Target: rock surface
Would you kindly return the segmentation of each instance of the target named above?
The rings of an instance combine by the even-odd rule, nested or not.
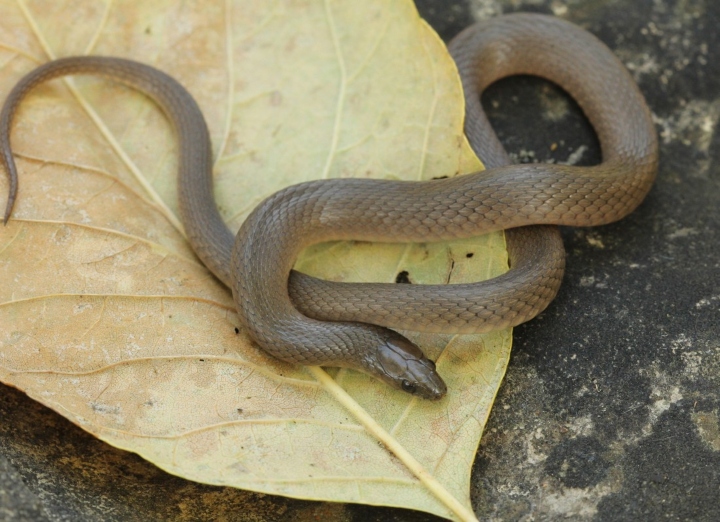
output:
[[[598,228],[564,230],[569,269],[557,300],[539,318],[516,329],[513,356],[475,463],[472,494],[477,517],[492,520],[720,520],[720,79],[720,3],[714,0],[417,0],[421,12],[446,40],[476,19],[519,10],[551,13],[584,26],[610,46],[634,74],[654,114],[662,145],[658,182],[640,209],[620,223]],[[247,520],[430,521],[438,518],[405,510],[301,501],[197,484],[168,475],[138,457],[102,443],[16,390],[0,385],[0,521],[170,520]],[[538,79],[514,78],[494,84],[482,99],[499,134],[517,161],[553,161],[586,164],[598,162],[601,154],[593,133],[575,104],[558,88]]]

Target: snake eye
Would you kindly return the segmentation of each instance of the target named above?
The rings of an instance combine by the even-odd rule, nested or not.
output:
[[[436,370],[436,365],[434,361],[430,360],[428,360],[429,365],[430,365],[433,370]]]
[[[414,384],[407,380],[403,380],[401,385],[403,390],[408,393],[412,394],[415,392],[416,388],[415,384]]]

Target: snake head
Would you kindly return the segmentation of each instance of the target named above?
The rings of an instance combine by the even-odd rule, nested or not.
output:
[[[394,387],[416,396],[431,400],[439,400],[444,396],[447,390],[447,386],[437,372],[434,362],[426,358],[422,351],[413,343],[398,333],[386,329],[376,349],[376,356],[372,362],[371,373]]]

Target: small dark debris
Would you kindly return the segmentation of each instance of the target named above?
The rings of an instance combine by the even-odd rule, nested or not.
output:
[[[401,271],[396,277],[395,283],[399,283],[406,284],[411,284],[411,282],[409,278],[409,272],[407,271]]]

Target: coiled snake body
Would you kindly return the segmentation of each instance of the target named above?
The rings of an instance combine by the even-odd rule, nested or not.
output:
[[[421,182],[350,179],[325,180],[298,184],[276,192],[255,209],[234,238],[216,210],[212,190],[210,141],[203,117],[191,95],[172,78],[152,67],[119,58],[73,57],[46,63],[25,76],[11,92],[0,114],[0,151],[11,181],[5,220],[9,217],[17,192],[17,175],[9,144],[9,128],[20,100],[34,86],[53,77],[72,74],[104,74],[129,84],[153,97],[174,124],[180,141],[179,193],[183,223],[194,251],[215,275],[232,289],[239,316],[253,338],[266,350],[283,360],[310,365],[346,366],[362,370],[404,390],[429,399],[440,399],[447,390],[435,367],[415,345],[388,327],[434,332],[470,333],[517,325],[540,313],[556,295],[564,267],[564,254],[557,227],[525,225],[600,225],[623,218],[641,202],[654,181],[657,165],[657,142],[649,110],[634,82],[617,58],[593,36],[568,22],[540,15],[520,14],[501,17],[471,26],[448,46],[460,72],[466,99],[466,134],[488,170],[465,176]],[[336,239],[379,241],[432,241],[467,237],[506,228],[512,270],[496,279],[469,285],[342,284],[321,281],[291,270],[298,253],[310,243]],[[602,164],[590,167],[536,164],[512,166],[483,113],[478,97],[484,88],[498,79],[515,74],[538,75],[558,84],[577,100],[598,134],[603,154]]]

